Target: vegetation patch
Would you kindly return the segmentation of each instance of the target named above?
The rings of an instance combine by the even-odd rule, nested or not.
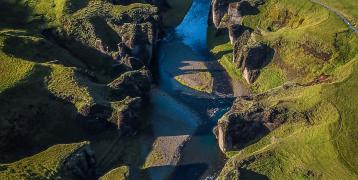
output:
[[[267,67],[263,68],[259,77],[252,86],[252,89],[255,91],[253,92],[260,93],[265,92],[271,89],[282,85],[286,80],[285,75],[283,70],[274,65],[271,65]]]
[[[136,3],[125,5],[114,5],[111,1],[97,0],[25,0],[21,1],[3,0],[0,4],[0,85],[1,112],[0,130],[1,148],[0,179],[55,179],[64,177],[58,172],[64,159],[81,147],[81,143],[70,144],[70,143],[88,140],[96,147],[96,155],[107,152],[107,145],[111,145],[118,136],[118,132],[115,127],[109,126],[107,121],[111,120],[115,123],[121,123],[123,114],[132,116],[129,106],[134,100],[139,101],[137,91],[130,95],[123,93],[119,96],[109,97],[109,83],[131,69],[125,64],[115,61],[113,57],[118,50],[117,44],[121,41],[121,27],[125,24],[138,24],[149,29],[148,25],[158,23],[158,8],[150,4]],[[115,167],[120,167],[116,163],[128,160],[121,155],[123,151],[119,151],[98,167],[101,174]],[[110,136],[104,137],[100,136],[102,127],[111,132]],[[101,39],[104,49],[109,51],[103,51],[95,45]],[[153,39],[153,32],[143,31],[143,35]],[[104,139],[108,140],[107,144],[101,144]],[[138,33],[133,30],[127,33]],[[127,84],[136,84],[132,81]],[[93,127],[93,131],[87,129]]]
[[[176,80],[183,85],[184,85],[195,90],[204,92],[208,93],[212,93],[213,89],[213,78],[210,72],[192,72],[194,73],[189,73],[181,75],[175,77],[175,81]]]
[[[124,180],[128,178],[129,176],[129,167],[125,166],[121,166],[121,167],[116,168],[110,171],[103,176],[98,179],[103,180],[114,180],[112,179],[120,180]]]
[[[83,142],[81,143],[65,144],[61,144],[55,145],[40,153],[34,155],[9,164],[0,164],[0,178],[3,179],[52,179],[59,178],[60,176],[59,172],[63,161],[73,153],[80,148],[89,143]]]
[[[322,2],[338,11],[342,14],[349,20],[350,20],[357,29],[358,27],[358,8],[355,0],[342,0],[338,1],[332,0],[319,0]]]
[[[265,42],[276,51],[273,60],[262,69],[257,81],[250,86],[253,93],[260,93],[252,98],[262,107],[275,107],[287,109],[288,114],[302,114],[299,116],[295,116],[266,136],[237,151],[226,152],[229,159],[221,173],[218,179],[231,179],[235,177],[246,178],[254,178],[285,179],[289,177],[293,179],[356,179],[358,175],[357,170],[357,161],[353,153],[357,151],[357,133],[353,131],[358,124],[354,119],[357,119],[354,109],[357,105],[357,74],[358,70],[357,59],[358,38],[337,15],[316,4],[309,1],[270,0],[258,8],[260,13],[243,17],[243,25],[254,30],[253,34],[250,38],[250,42]],[[242,76],[241,71],[236,72],[230,56],[225,55],[217,57],[225,69],[233,76]],[[230,41],[222,42],[220,35],[214,46],[210,46],[210,43],[216,40],[208,41],[209,46],[215,54],[219,54],[217,49]],[[348,12],[348,8],[343,10],[343,2],[335,2],[328,0],[322,0],[343,11]],[[347,1],[347,6],[355,7]],[[349,13],[353,17],[355,13]],[[225,62],[224,56],[228,57]],[[316,81],[321,78],[325,80]]]

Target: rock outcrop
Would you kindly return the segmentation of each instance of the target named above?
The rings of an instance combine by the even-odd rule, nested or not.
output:
[[[158,34],[158,28],[153,23],[147,22],[146,23],[140,24],[135,24],[127,23],[123,25],[118,27],[120,32],[122,41],[126,46],[129,50],[129,54],[126,55],[128,55],[142,60],[142,61],[145,65],[149,65],[150,61],[151,60],[153,55],[154,49]],[[125,58],[125,56],[123,56],[119,58]]]
[[[230,2],[232,2],[235,0],[212,0],[212,9],[211,13],[213,22],[216,28],[219,28],[220,26],[220,24],[225,15],[228,11],[228,9]]]
[[[134,130],[135,126],[128,128],[132,123],[123,126],[123,122],[131,122],[126,118],[134,118],[139,116],[139,109],[137,106],[142,102],[141,98],[145,98],[150,89],[151,79],[151,73],[146,68],[150,63],[155,50],[158,36],[160,20],[158,7],[149,4],[143,5],[138,4],[118,14],[114,14],[106,9],[101,15],[92,14],[88,14],[88,17],[80,19],[76,17],[70,18],[64,18],[63,23],[65,24],[63,28],[51,31],[46,34],[48,38],[53,40],[87,63],[93,71],[105,71],[104,74],[112,77],[112,82],[107,85],[108,97],[103,97],[106,101],[97,99],[94,103],[88,104],[81,114],[81,119],[90,119],[89,127],[101,127],[101,122],[96,122],[96,120],[114,123],[119,129],[130,129]],[[125,5],[137,2],[138,1],[116,2],[111,3]],[[103,2],[97,2],[93,4],[114,8]],[[148,3],[157,4],[162,4],[158,1],[151,1]],[[88,29],[87,33],[80,32],[84,29]],[[85,47],[84,49],[83,44],[91,48]],[[134,101],[127,101],[131,99]],[[134,107],[135,109],[129,110]]]
[[[75,139],[87,138],[97,133],[102,133],[116,126],[124,136],[135,134],[139,129],[141,108],[151,86],[151,74],[148,69],[157,41],[160,24],[159,8],[154,5],[162,1],[152,1],[148,4],[141,0],[115,2],[124,4],[114,6],[113,1],[61,1],[60,8],[53,6],[52,1],[40,0],[39,3],[13,2],[5,2],[7,9],[16,9],[29,21],[18,26],[12,26],[23,19],[16,16],[17,12],[7,11],[8,16],[16,19],[6,17],[10,23],[3,26],[16,32],[20,26],[25,35],[13,34],[1,34],[1,54],[4,60],[0,62],[0,66],[29,69],[9,86],[1,86],[0,95],[0,141],[1,154],[0,159],[4,162],[16,160],[40,151],[44,148],[56,143],[71,142]],[[1,73],[2,78],[13,79],[14,73],[7,71]]]
[[[77,179],[86,180],[95,179],[96,175],[95,167],[96,163],[96,158],[95,160],[94,152],[91,148],[89,144],[88,144],[78,149],[68,157],[64,161],[61,166],[60,172],[64,178],[68,179]]]
[[[214,129],[214,133],[218,141],[220,149],[224,152],[228,151],[237,150],[247,145],[256,141],[285,122],[287,118],[286,111],[285,109],[275,108],[271,108],[263,107],[259,104],[250,98],[246,97],[247,98],[242,97],[237,99],[234,104],[230,111],[223,116],[219,121],[217,126]]]
[[[263,4],[265,0],[212,0],[212,7],[211,11],[212,19],[213,23],[217,29],[220,28],[225,28],[231,25],[237,24],[241,24],[243,16],[257,13],[258,12],[257,8],[258,6]]]
[[[242,69],[244,78],[245,78],[248,83],[252,83],[256,80],[259,75],[261,69],[267,65],[270,61],[272,57],[273,53],[271,48],[267,45],[263,43],[258,43],[254,44],[248,44],[246,45],[241,48],[235,50],[236,52],[234,61],[237,65],[239,67]]]
[[[268,45],[263,42],[257,41],[252,37],[260,34],[256,33],[251,29],[242,25],[242,18],[247,15],[257,14],[258,10],[258,6],[262,4],[265,1],[257,0],[243,0],[237,1],[217,0],[213,0],[212,3],[212,19],[213,23],[217,29],[223,28],[228,30],[229,39],[231,44],[234,45],[233,56],[233,63],[235,63],[237,68],[241,69],[243,76],[246,80],[250,84],[256,81],[260,73],[260,69],[267,65],[271,59],[273,55],[273,50]]]
[[[151,76],[149,71],[145,69],[141,70],[131,71],[129,71],[123,74],[108,85],[111,88],[110,93],[110,98],[114,100],[124,98],[127,96],[136,97],[142,97],[146,96],[150,89],[151,85]]]

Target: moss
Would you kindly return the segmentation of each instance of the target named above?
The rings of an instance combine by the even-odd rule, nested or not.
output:
[[[320,1],[328,5],[338,11],[342,14],[348,19],[356,26],[354,27],[358,27],[358,11],[355,0],[343,0],[339,1],[331,0],[322,0]]]
[[[270,65],[261,70],[259,78],[256,80],[252,86],[252,89],[257,93],[262,93],[267,91],[273,88],[283,85],[283,84],[286,80],[285,72],[281,69],[274,65]]]
[[[243,25],[259,32],[252,36],[249,42],[265,42],[275,50],[275,55],[271,63],[264,69],[256,82],[249,88],[255,92],[263,92],[289,81],[293,82],[306,83],[311,81],[321,74],[331,74],[338,67],[351,59],[358,46],[358,39],[347,27],[340,18],[318,5],[310,2],[291,1],[287,0],[283,1],[270,0],[258,8],[260,13],[256,15],[245,16],[243,19]],[[213,27],[209,27],[208,32],[208,43],[209,47],[219,60],[226,54],[230,53],[227,36],[227,33],[218,33]],[[229,62],[222,63],[231,75],[236,75],[241,76],[241,73],[235,73],[234,66],[229,66]],[[272,74],[272,77],[267,75]],[[240,80],[240,77],[235,78]]]
[[[175,77],[175,81],[176,80],[183,85],[184,85],[195,90],[204,92],[208,93],[212,93],[213,91],[213,78],[210,72],[194,72],[196,73],[180,75]]]
[[[356,170],[358,164],[354,154],[357,150],[357,133],[353,129],[357,128],[356,118],[357,113],[353,110],[357,105],[357,61],[356,50],[358,46],[357,38],[338,17],[320,6],[307,1],[281,1],[271,0],[259,8],[260,13],[256,15],[246,16],[243,21],[244,25],[259,31],[261,35],[256,35],[255,40],[264,41],[275,49],[275,56],[272,62],[262,69],[260,76],[251,87],[255,93],[261,93],[257,98],[258,103],[266,107],[280,107],[288,109],[288,113],[293,114],[293,118],[280,127],[258,141],[238,151],[228,152],[227,156],[231,158],[226,164],[219,177],[223,179],[239,168],[252,172],[265,176],[271,179],[287,179],[287,177],[294,179],[356,179],[358,175]],[[230,61],[222,61],[227,70],[236,76],[241,76],[240,72],[236,73]],[[327,80],[317,83],[309,83],[321,74],[330,75]],[[321,56],[323,54],[331,54],[328,60]],[[305,83],[304,87],[293,82]]]
[[[353,130],[357,124],[354,120],[356,114],[352,108],[356,106],[357,101],[353,98],[356,90],[357,61],[355,59],[354,63],[349,63],[345,68],[349,69],[354,68],[354,71],[347,77],[335,83],[318,85],[306,87],[292,87],[288,89],[281,89],[270,92],[260,99],[260,102],[269,106],[276,105],[288,108],[292,112],[300,112],[306,114],[306,119],[293,119],[257,142],[245,148],[239,152],[229,152],[228,155],[233,158],[230,161],[239,162],[250,157],[256,158],[242,167],[266,176],[273,179],[284,179],[288,177],[295,178],[333,179],[338,178],[348,179],[357,178],[356,170],[357,164],[353,155],[356,150],[356,138],[357,134]],[[232,163],[227,163],[222,172],[223,177],[235,167]]]
[[[160,153],[162,152],[156,151],[151,151],[147,156],[147,157],[143,166],[143,169],[149,168],[156,164],[157,164],[164,161],[165,159],[165,154]]]
[[[124,180],[128,178],[129,174],[129,167],[127,166],[123,166],[116,168],[110,171],[103,176],[98,179],[103,180],[111,180],[115,179],[120,180]]]
[[[52,66],[52,71],[51,76],[48,82],[48,87],[51,92],[57,96],[69,101],[76,105],[77,109],[80,111],[84,106],[88,106],[94,103],[93,97],[91,95],[88,88],[85,83],[84,84],[85,79],[78,78],[74,69],[72,68],[66,68],[62,66],[57,65],[53,65],[55,66]]]
[[[64,160],[77,150],[87,144],[87,142],[81,142],[83,143],[63,144],[55,145],[51,147],[44,151],[34,155],[9,164],[1,164],[0,167],[1,171],[0,172],[0,178],[3,179],[53,179],[60,177],[59,171]]]
[[[104,106],[112,111],[121,110],[128,107],[128,103],[136,98],[129,98],[125,99],[117,98],[112,103],[108,95],[110,88],[106,85],[124,72],[112,74],[115,70],[112,66],[114,62],[109,55],[99,52],[95,46],[96,39],[101,37],[106,45],[115,45],[111,50],[115,51],[117,41],[120,37],[118,26],[127,23],[133,23],[144,24],[158,20],[158,9],[152,5],[137,3],[125,6],[119,5],[114,5],[108,1],[98,0],[25,0],[21,1],[5,0],[0,2],[0,82],[1,112],[4,118],[4,122],[0,124],[3,133],[2,138],[10,137],[0,145],[9,145],[7,150],[1,149],[2,158],[8,161],[21,160],[7,164],[0,164],[0,179],[54,179],[59,178],[58,169],[65,158],[83,145],[78,144],[52,145],[64,142],[77,142],[83,140],[91,140],[100,151],[96,151],[97,155],[108,151],[107,146],[99,147],[104,139],[111,141],[104,145],[114,144],[112,138],[118,136],[118,132],[110,128],[106,129],[111,132],[109,137],[98,136],[99,132],[88,132],[87,127],[92,125],[92,119],[86,119],[80,123],[76,121],[78,117],[88,116],[89,107],[95,104]],[[101,171],[110,169],[121,160],[121,151],[107,160],[108,164],[98,166]],[[24,155],[31,155],[32,151],[44,151],[24,159]],[[29,140],[22,146],[17,146],[24,140]],[[42,149],[51,146],[46,152]],[[13,146],[19,148],[12,150]],[[129,157],[127,161],[133,161]],[[148,33],[149,38],[153,35]]]
[[[0,72],[2,76],[0,80],[0,93],[12,87],[16,86],[16,84],[20,81],[24,79],[31,74],[31,72],[34,66],[34,64],[11,57],[7,56],[0,52],[0,60],[1,58],[0,65]]]

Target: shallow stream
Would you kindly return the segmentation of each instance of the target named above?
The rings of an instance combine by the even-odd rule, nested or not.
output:
[[[177,156],[175,157],[166,157],[169,161],[153,165],[148,171],[151,179],[164,179],[168,177],[171,179],[204,179],[208,177],[214,177],[216,172],[223,166],[224,161],[224,157],[218,146],[212,130],[219,118],[228,110],[232,103],[233,99],[232,94],[221,94],[215,93],[209,94],[196,91],[186,87],[177,82],[174,77],[182,74],[189,73],[190,70],[183,70],[182,66],[190,66],[190,62],[214,62],[215,60],[210,54],[207,45],[207,37],[208,17],[210,9],[210,0],[194,0],[191,8],[188,12],[181,24],[174,29],[169,30],[165,37],[160,42],[157,57],[158,66],[155,80],[157,85],[150,93],[150,101],[148,118],[152,122],[153,132],[156,139],[159,139],[152,151],[158,151],[167,156]],[[170,150],[174,148],[176,151]]]

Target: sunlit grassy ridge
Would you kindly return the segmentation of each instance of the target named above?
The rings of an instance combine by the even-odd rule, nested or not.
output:
[[[105,0],[2,0],[0,4],[0,89],[1,108],[0,112],[1,146],[0,179],[52,179],[61,177],[58,171],[64,159],[84,144],[70,144],[70,143],[93,139],[95,132],[88,133],[79,123],[75,117],[88,114],[88,107],[97,104],[115,112],[128,108],[127,104],[135,98],[129,97],[108,98],[110,87],[106,85],[115,78],[119,78],[120,74],[113,75],[112,69],[114,62],[110,55],[104,55],[94,48],[97,38],[101,38],[104,44],[115,48],[120,37],[117,25],[122,23],[142,23],[155,16],[157,8],[151,5],[138,3],[126,5],[115,5]],[[94,143],[98,154],[106,152],[102,146],[109,146],[112,142],[102,143],[102,139],[98,138]],[[45,32],[55,31],[63,38],[59,43]],[[118,132],[108,127],[112,138],[119,136]],[[109,166],[120,159],[111,159]],[[107,170],[107,166],[99,171]],[[115,153],[121,154],[124,150]],[[68,143],[63,145],[56,143]]]
[[[259,7],[260,14],[244,16],[243,25],[252,29],[257,29],[260,35],[255,34],[251,37],[251,41],[258,41],[265,42],[275,49],[275,56],[270,64],[264,68],[262,73],[259,78],[251,87],[254,92],[263,92],[271,88],[276,87],[288,81],[292,81],[304,83],[309,81],[322,74],[331,74],[334,69],[352,59],[358,47],[357,43],[358,39],[355,34],[349,31],[348,27],[339,17],[322,7],[307,0],[293,1],[288,0],[280,1],[271,0]],[[213,38],[214,34],[213,30],[209,28],[209,45],[212,49],[213,54],[217,54],[218,58],[225,58],[224,54],[229,54],[228,48],[219,48],[227,46],[228,39],[223,34],[219,37]],[[229,69],[235,69],[235,64],[230,65],[227,60],[226,66]],[[265,75],[271,73],[275,74],[276,79]],[[232,58],[227,55],[226,58]]]
[[[0,164],[0,179],[52,179],[58,178],[62,177],[58,174],[62,164],[61,163],[71,154],[88,143],[82,142],[83,143],[63,144],[55,145],[40,153],[9,164]]]
[[[342,0],[338,1],[334,0],[320,0],[320,1],[329,6],[340,12],[342,14],[348,19],[356,26],[354,27],[358,27],[358,9],[357,2],[354,0]]]
[[[176,80],[183,85],[195,90],[204,92],[208,93],[212,93],[213,89],[213,78],[211,73],[209,72],[194,72],[196,73],[182,75],[176,76],[175,79]]]
[[[308,115],[308,121],[304,121],[297,119],[290,121],[274,131],[256,143],[243,149],[239,152],[229,152],[228,155],[232,157],[226,165],[222,173],[221,177],[238,167],[232,163],[240,164],[239,162],[245,159],[252,159],[245,163],[241,163],[240,167],[251,170],[257,173],[262,174],[272,179],[285,179],[290,176],[293,179],[305,179],[309,178],[318,179],[356,179],[358,175],[356,171],[358,166],[357,159],[354,154],[358,149],[358,144],[357,140],[358,134],[356,130],[358,123],[356,122],[357,114],[355,108],[358,104],[356,99],[357,95],[358,62],[356,58],[335,73],[337,78],[342,75],[343,71],[348,71],[347,76],[334,83],[323,84],[307,87],[298,87],[287,90],[279,89],[267,94],[264,98],[259,100],[264,104],[268,106],[278,105],[284,107],[289,108],[291,112],[300,112]]]
[[[129,173],[129,168],[126,166],[121,166],[123,167],[119,167],[112,170],[103,176],[99,178],[101,179],[99,180],[114,180],[112,179],[125,180],[127,177],[128,179]]]
[[[75,105],[78,109],[80,111],[83,106],[88,105],[89,105],[94,102],[93,98],[90,93],[88,87],[89,82],[80,77],[76,77],[76,73],[73,69],[69,68],[65,68],[62,66],[55,65],[52,68],[51,78],[50,78],[48,87],[51,92],[55,94],[55,95],[64,99],[68,99],[71,102],[75,104]]]
[[[218,179],[234,179],[240,171],[240,179],[251,179],[265,176],[271,179],[357,179],[358,159],[354,156],[358,151],[357,114],[356,110],[358,93],[358,38],[339,17],[322,7],[307,0],[294,1],[290,0],[269,0],[259,8],[259,14],[244,17],[242,24],[259,32],[251,37],[251,41],[263,41],[275,49],[275,55],[271,63],[263,68],[257,81],[251,85],[245,84],[255,93],[262,93],[257,100],[263,107],[276,107],[287,108],[290,113],[297,113],[303,115],[292,119],[257,142],[238,151],[226,153],[230,158]],[[219,58],[221,63],[227,70],[234,80],[242,80],[241,73],[232,62],[232,57],[227,37],[223,35],[216,39],[211,36],[208,41],[213,53]],[[317,84],[311,82],[322,74],[329,75],[327,79]],[[345,9],[354,9],[358,7],[354,4],[345,3]],[[337,4],[336,9],[345,2],[333,2],[329,5]],[[209,34],[213,35],[213,29],[209,30]],[[352,17],[356,16],[351,12]],[[294,83],[304,84],[303,86]]]

